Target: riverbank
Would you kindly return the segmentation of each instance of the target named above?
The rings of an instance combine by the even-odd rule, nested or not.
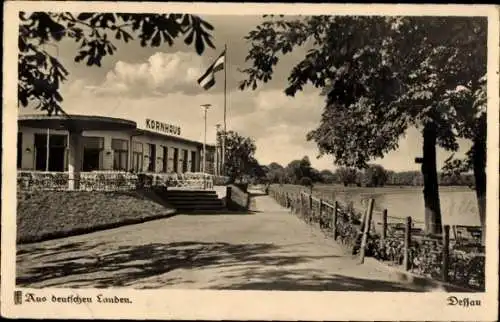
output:
[[[415,186],[359,187],[353,186],[345,187],[342,185],[330,185],[318,184],[313,186],[313,196],[332,202],[337,201],[343,204],[352,204],[354,208],[361,210],[366,208],[365,201],[371,198],[375,199],[374,210],[374,221],[381,222],[383,210],[387,210],[390,221],[399,222],[403,222],[406,217],[411,216],[414,220],[415,226],[422,226],[424,222],[425,210],[422,188],[424,187]],[[473,190],[465,186],[440,186],[440,192],[441,210],[442,214],[443,224],[453,225],[476,226],[480,226],[479,215],[475,194]],[[303,186],[287,184],[283,185],[276,184],[275,186],[291,193],[296,193],[300,191],[310,192],[309,188]]]

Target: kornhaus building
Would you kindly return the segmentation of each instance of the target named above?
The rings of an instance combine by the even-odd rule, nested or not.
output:
[[[19,115],[18,123],[17,168],[23,170],[69,172],[111,170],[156,173],[172,173],[201,172],[203,168],[203,143],[183,138],[181,128],[177,126],[145,118],[144,125],[145,129],[138,128],[135,122],[123,119],[97,116],[70,115],[64,116],[29,115]],[[215,146],[206,144],[207,153],[205,171],[213,175],[215,162]]]

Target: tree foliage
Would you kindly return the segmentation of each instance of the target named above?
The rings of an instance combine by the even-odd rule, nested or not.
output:
[[[348,185],[371,186],[371,187],[388,185],[397,186],[423,186],[423,177],[421,171],[402,171],[398,172],[384,169],[381,165],[371,164],[363,172],[355,168],[339,167],[333,172],[327,169],[319,171],[312,166],[310,171],[313,175],[310,179],[315,184],[337,184]],[[265,173],[266,181],[272,183],[301,184],[301,179],[297,179],[293,172],[290,168],[281,166],[280,164],[274,162],[266,166],[261,166]],[[469,173],[456,173],[452,175],[442,171],[439,177],[439,185],[444,186],[463,186],[474,187],[474,176]],[[292,167],[300,163],[300,160],[294,160],[289,163]]]
[[[321,171],[320,171],[319,175],[322,183],[329,184],[335,183],[337,181],[337,177],[336,176],[332,171],[326,169]]]
[[[256,151],[256,147],[254,139],[242,136],[236,132],[232,131],[228,131],[226,134],[225,162],[223,171],[231,180],[233,182],[237,180],[241,180],[246,176],[251,176],[260,171],[257,167],[260,167],[254,156]]]
[[[240,89],[256,88],[258,83],[265,83],[270,80],[280,55],[284,55],[305,44],[311,47],[303,59],[291,69],[285,93],[292,96],[308,84],[322,89],[326,104],[319,126],[308,134],[307,138],[316,142],[320,153],[334,155],[335,164],[362,169],[367,167],[368,162],[398,148],[398,141],[411,126],[422,130],[424,141],[422,171],[426,185],[424,192],[426,215],[433,223],[429,230],[440,229],[441,224],[435,158],[435,144],[455,152],[458,148],[457,138],[471,139],[474,143],[469,159],[476,177],[478,200],[484,196],[485,181],[485,140],[482,132],[486,130],[486,112],[484,108],[485,89],[482,81],[486,72],[486,41],[487,19],[483,17],[433,17],[313,16],[296,19],[269,18],[246,36],[252,45],[246,60],[252,65],[242,71],[248,77],[240,83]],[[466,165],[465,161],[456,161],[455,164]],[[484,213],[480,212],[480,217],[484,220]]]
[[[363,182],[365,186],[370,187],[381,187],[385,185],[387,181],[387,174],[385,169],[380,165],[374,164],[370,164],[365,170],[363,176]]]
[[[313,182],[311,178],[305,176],[300,179],[300,185],[307,187],[311,187],[313,186]]]
[[[344,167],[340,167],[336,170],[335,174],[337,178],[338,182],[346,186],[353,184],[359,185],[362,183],[358,180],[359,178],[358,172],[360,172],[354,168]]]
[[[292,96],[309,83],[323,90],[328,101],[319,127],[309,133],[308,138],[317,142],[321,154],[327,153],[333,155],[337,164],[364,168],[371,159],[383,157],[386,153],[397,148],[399,139],[409,126],[420,126],[430,121],[436,124],[438,133],[438,144],[447,149],[454,150],[458,148],[456,140],[458,123],[449,121],[456,109],[471,110],[466,107],[451,106],[440,100],[459,86],[470,87],[473,93],[477,87],[478,81],[486,72],[485,56],[485,20],[455,17],[394,17],[315,16],[292,20],[272,17],[247,35],[252,45],[246,60],[252,63],[251,67],[243,70],[248,77],[240,83],[240,88],[256,88],[258,83],[270,81],[279,57],[306,43],[312,47],[303,59],[291,71],[285,93]]]
[[[77,14],[66,12],[36,12],[30,13],[22,12],[18,15],[20,19],[18,45],[19,50],[18,63],[19,68],[18,99],[19,106],[25,107],[31,104],[38,109],[46,111],[49,115],[63,112],[61,105],[63,98],[60,92],[60,86],[66,80],[69,73],[56,55],[49,53],[48,47],[56,45],[64,39],[71,39],[80,46],[73,61],[84,63],[88,66],[101,66],[103,59],[107,56],[112,56],[118,49],[115,43],[135,41],[134,36],[139,39],[141,46],[159,47],[164,44],[172,46],[175,39],[183,36],[187,45],[194,45],[197,53],[201,55],[207,46],[215,48],[212,42],[210,33],[213,29],[212,25],[197,16],[188,14],[150,14],[116,13],[81,13]]]
[[[286,168],[286,173],[288,178],[291,183],[299,183],[303,177],[308,177],[310,180],[313,173],[312,172],[312,167],[309,159],[306,155],[302,159],[298,160],[294,160],[289,163]]]

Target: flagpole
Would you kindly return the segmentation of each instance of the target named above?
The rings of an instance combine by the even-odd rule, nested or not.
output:
[[[225,44],[224,50],[225,54],[224,61],[224,113],[223,128],[224,132],[222,146],[222,174],[225,175],[225,162],[226,138],[227,130],[226,125],[226,121],[227,99],[227,66],[228,68],[227,59],[228,56],[227,51],[227,44]]]

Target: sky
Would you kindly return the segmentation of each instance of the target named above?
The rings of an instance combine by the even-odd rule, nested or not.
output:
[[[236,86],[245,77],[239,70],[246,67],[245,59],[250,45],[243,38],[263,20],[261,16],[206,16],[201,16],[214,26],[213,39],[216,49],[208,48],[201,57],[179,37],[171,48],[167,43],[155,48],[142,48],[137,40],[126,44],[118,41],[114,43],[118,49],[115,55],[105,57],[101,68],[73,62],[78,46],[71,40],[63,40],[56,46],[46,46],[47,50],[58,56],[69,73],[68,79],[60,90],[64,100],[62,105],[65,113],[117,117],[136,121],[139,128],[145,128],[145,118],[180,126],[184,138],[203,141],[204,131],[204,122],[201,104],[211,104],[207,119],[207,143],[214,143],[216,124],[223,124],[223,96],[224,72],[216,73],[216,85],[206,92],[198,85],[197,80],[227,45],[227,128],[254,139],[257,147],[256,157],[260,164],[275,162],[285,165],[293,160],[308,156],[314,168],[334,170],[333,160],[329,155],[317,159],[318,151],[315,143],[306,141],[306,133],[318,127],[325,101],[317,89],[308,86],[294,97],[287,97],[284,93],[290,69],[304,57],[306,49],[298,48],[291,54],[280,59],[271,82],[262,85],[255,91],[248,90],[240,91]],[[398,150],[389,153],[383,158],[372,161],[394,171],[419,170],[419,165],[414,163],[414,157],[421,156],[422,140],[419,130],[411,128],[400,141]],[[444,161],[451,153],[438,148],[438,167],[442,166]],[[456,156],[462,155],[471,146],[465,140]],[[30,114],[36,111],[23,107],[20,114]]]

